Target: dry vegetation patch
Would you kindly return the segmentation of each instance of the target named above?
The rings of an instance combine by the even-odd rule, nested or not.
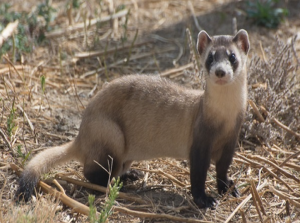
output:
[[[0,4],[0,21],[4,24],[18,20],[18,28],[10,27],[0,41],[10,44],[1,46],[0,83],[0,179],[1,193],[0,222],[45,222],[88,222],[88,217],[77,213],[86,214],[89,194],[96,194],[95,204],[99,212],[105,200],[107,190],[85,182],[80,165],[75,161],[53,170],[43,178],[51,187],[39,185],[51,192],[52,196],[44,195],[26,205],[15,205],[12,200],[17,187],[17,168],[13,164],[22,167],[32,155],[45,148],[71,140],[77,134],[83,109],[104,83],[120,76],[133,73],[154,73],[171,79],[188,87],[199,88],[201,82],[195,77],[199,69],[191,60],[189,43],[185,28],[191,29],[192,42],[196,37],[199,27],[211,34],[232,33],[232,18],[236,16],[238,28],[244,28],[249,31],[252,48],[249,60],[248,82],[249,104],[238,147],[229,173],[239,189],[241,197],[235,198],[229,195],[218,197],[215,181],[216,175],[214,165],[210,167],[206,185],[209,193],[219,201],[215,210],[200,210],[193,204],[190,192],[189,165],[186,160],[160,159],[134,163],[133,168],[144,171],[145,176],[137,182],[126,182],[117,200],[113,214],[110,218],[110,222],[167,222],[179,221],[192,222],[300,222],[300,146],[300,127],[299,40],[295,36],[299,31],[299,3],[287,1],[286,6],[290,11],[290,18],[275,30],[255,26],[245,15],[245,3],[226,0],[196,1],[117,0],[97,1],[43,1],[39,3],[29,0],[22,4],[18,0],[10,2],[12,6],[4,8],[4,2]],[[53,200],[53,187],[66,195],[59,196],[65,205]]]

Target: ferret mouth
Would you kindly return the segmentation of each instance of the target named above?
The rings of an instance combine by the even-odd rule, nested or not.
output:
[[[217,79],[216,81],[215,79],[215,83],[218,85],[225,85],[229,83],[228,80],[221,79]]]

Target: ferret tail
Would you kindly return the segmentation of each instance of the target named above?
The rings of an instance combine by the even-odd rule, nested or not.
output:
[[[17,189],[15,200],[20,201],[24,199],[26,203],[31,197],[38,182],[41,175],[49,171],[53,167],[59,164],[61,164],[75,157],[76,153],[76,146],[73,140],[63,145],[49,148],[39,153],[31,159],[25,168],[20,177],[18,191]]]

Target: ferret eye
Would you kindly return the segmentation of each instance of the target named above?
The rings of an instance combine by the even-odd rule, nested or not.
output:
[[[229,55],[229,60],[232,64],[236,62],[236,57],[234,53],[233,53]]]
[[[212,54],[210,53],[208,56],[206,63],[210,65],[211,64],[213,63],[214,59]]]

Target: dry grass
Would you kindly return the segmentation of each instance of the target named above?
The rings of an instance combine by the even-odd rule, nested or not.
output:
[[[49,146],[60,144],[75,137],[80,123],[81,113],[91,97],[99,90],[105,82],[129,73],[157,73],[189,87],[199,87],[200,83],[195,76],[196,64],[188,60],[190,50],[185,30],[189,27],[194,38],[200,26],[212,34],[221,33],[231,33],[231,23],[233,15],[237,17],[238,27],[245,28],[249,31],[252,48],[249,63],[249,105],[237,152],[230,169],[230,176],[235,182],[241,194],[241,198],[234,198],[228,195],[220,198],[216,192],[215,167],[211,165],[206,184],[208,193],[217,198],[219,202],[215,210],[200,210],[193,204],[190,192],[189,170],[187,162],[173,159],[159,159],[134,163],[133,168],[145,171],[145,177],[137,182],[124,184],[124,193],[119,196],[115,211],[110,220],[114,222],[136,222],[144,219],[148,222],[197,221],[226,222],[300,222],[300,165],[299,161],[300,107],[300,92],[298,63],[299,47],[298,40],[286,42],[296,33],[297,20],[290,20],[288,24],[284,24],[277,30],[268,30],[251,26],[239,10],[243,9],[242,3],[227,1],[135,1],[107,1],[82,3],[79,8],[67,9],[67,1],[52,1],[51,6],[57,10],[55,20],[50,22],[46,40],[43,44],[34,43],[37,33],[45,31],[41,16],[37,26],[28,38],[34,45],[34,52],[14,55],[11,50],[3,57],[0,66],[0,135],[0,167],[1,171],[0,222],[88,222],[87,217],[72,212],[72,208],[52,201],[53,196],[42,197],[26,205],[15,205],[11,200],[16,190],[18,177],[11,168],[11,164],[23,165],[26,161],[26,157],[20,157],[20,153],[31,155]],[[82,170],[76,161],[50,171],[43,179],[53,178],[57,172],[62,173],[56,176],[58,188],[63,188],[72,206],[73,200],[84,205],[88,204],[88,194],[96,194],[96,205],[98,209],[105,199],[104,190],[83,181]],[[13,0],[13,10],[29,12],[34,10],[36,2],[28,0],[22,7]],[[119,11],[110,19],[115,9],[123,4],[126,11]],[[45,76],[45,90],[40,82]],[[278,34],[282,38],[276,39],[274,34]],[[100,25],[92,22],[101,20]],[[72,28],[67,28],[69,24],[73,24]]]

